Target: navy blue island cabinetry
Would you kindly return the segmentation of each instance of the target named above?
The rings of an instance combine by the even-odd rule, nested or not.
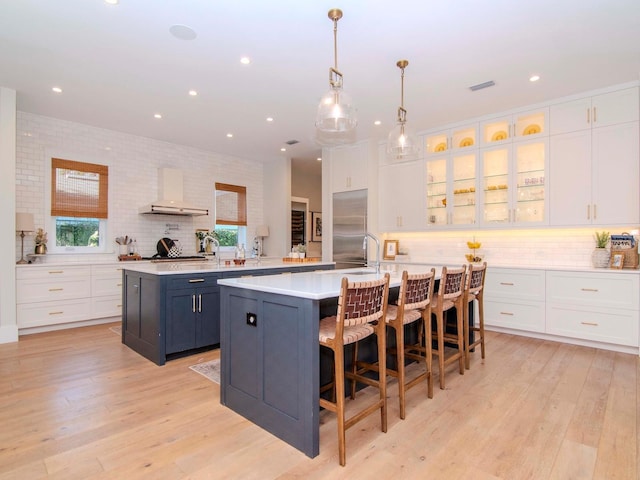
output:
[[[153,264],[147,263],[125,266],[123,270],[123,299],[122,342],[146,358],[161,366],[172,356],[185,355],[203,348],[212,348],[220,345],[220,287],[217,280],[225,278],[261,276],[320,269],[333,268],[333,264],[309,264],[293,265],[280,262],[240,267],[218,267],[212,262],[196,263]]]

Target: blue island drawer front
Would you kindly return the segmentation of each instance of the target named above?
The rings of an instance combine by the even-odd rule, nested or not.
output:
[[[173,277],[169,280],[168,287],[171,289],[177,289],[193,287],[207,287],[211,286],[213,287],[217,286],[217,280],[221,277],[218,275],[206,274],[202,275],[194,274],[190,274],[186,275],[182,275]]]

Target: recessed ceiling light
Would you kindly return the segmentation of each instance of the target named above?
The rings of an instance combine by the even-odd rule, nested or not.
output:
[[[268,122],[273,122],[274,119],[271,117],[267,117],[266,120]]]
[[[229,138],[232,138],[233,136],[233,134],[232,133],[228,133],[225,135]]]
[[[197,96],[198,94],[199,93],[195,90],[189,90],[188,94],[191,96]]]
[[[381,121],[380,120],[376,120],[375,122],[374,120],[374,125],[378,126],[381,125]]]
[[[154,113],[154,118],[159,119],[163,118],[162,117],[162,115],[157,113],[155,115]]]
[[[540,76],[538,75],[534,75],[529,78],[530,83],[531,82],[535,82],[539,80],[540,78]]]
[[[62,89],[59,87],[53,87],[52,90],[53,92],[58,93],[62,93]]]
[[[251,59],[248,57],[241,57],[240,62],[245,65],[247,65],[251,63]]]
[[[172,25],[169,29],[170,33],[176,38],[183,40],[193,40],[197,37],[197,33],[190,27],[185,25],[175,24],[177,25]]]
[[[283,147],[279,150],[282,152],[286,152],[286,148]]]
[[[323,158],[319,157],[318,156],[317,161],[322,161],[322,159]]]
[[[110,5],[117,5],[119,2],[119,0],[104,0],[105,2],[106,3]]]

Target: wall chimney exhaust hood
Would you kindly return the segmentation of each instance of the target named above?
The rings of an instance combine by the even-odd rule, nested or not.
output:
[[[180,169],[164,168],[158,169],[159,189],[160,200],[139,208],[139,214],[146,214],[178,215],[187,216],[197,216],[208,215],[208,209],[196,207],[188,204],[183,201],[183,173]]]

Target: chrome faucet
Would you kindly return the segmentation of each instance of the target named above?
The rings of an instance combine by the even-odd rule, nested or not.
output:
[[[368,242],[368,237],[372,238],[376,243],[376,261],[375,265],[376,269],[376,273],[379,274],[380,272],[380,242],[378,238],[370,232],[366,232],[364,237],[363,244],[363,250],[367,250]]]
[[[213,243],[216,248],[215,253],[216,258],[217,266],[220,267],[220,243],[218,239],[214,237],[210,236],[206,236],[204,240],[206,244]]]

